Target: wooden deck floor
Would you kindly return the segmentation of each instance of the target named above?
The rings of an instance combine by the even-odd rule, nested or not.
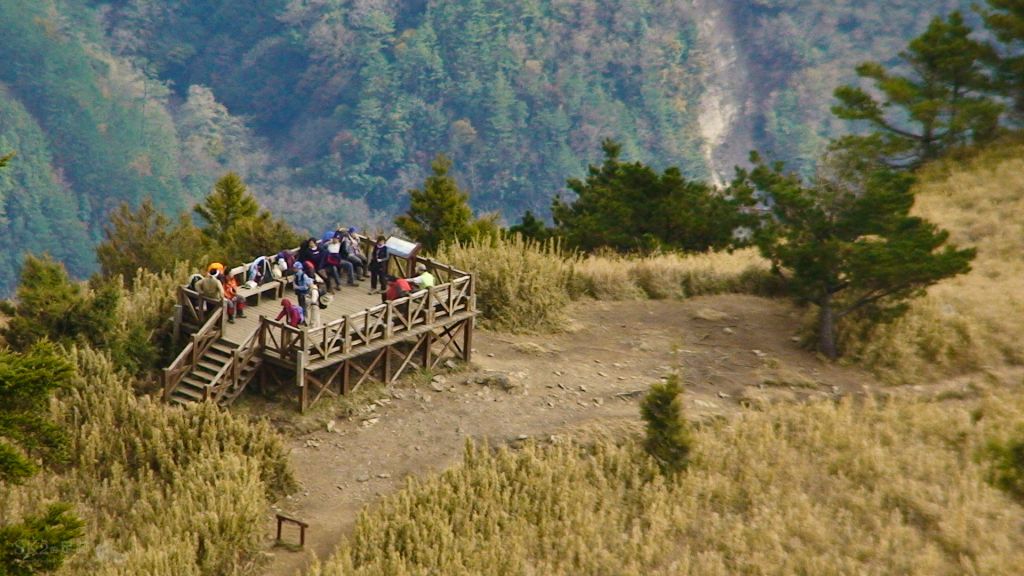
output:
[[[378,294],[368,295],[369,281],[362,281],[358,287],[343,286],[340,291],[333,293],[334,298],[330,305],[325,309],[320,310],[320,316],[321,324],[325,324],[348,315],[357,313],[381,303],[381,296]],[[260,306],[248,306],[245,310],[246,318],[239,318],[233,323],[227,323],[223,339],[236,345],[242,343],[258,329],[260,315],[274,319],[281,310],[280,299],[273,298],[269,292],[263,296]],[[285,288],[284,297],[297,304],[297,299],[294,293],[290,288]]]

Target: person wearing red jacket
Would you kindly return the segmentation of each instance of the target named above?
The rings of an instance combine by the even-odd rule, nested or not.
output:
[[[275,319],[278,320],[285,318],[287,324],[293,327],[297,327],[304,322],[304,313],[302,308],[293,304],[289,299],[286,298],[281,300],[282,309]]]

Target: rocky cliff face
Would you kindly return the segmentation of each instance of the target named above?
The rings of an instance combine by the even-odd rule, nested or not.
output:
[[[702,151],[715,185],[721,185],[731,177],[734,166],[745,164],[750,150],[754,149],[753,124],[757,109],[755,102],[757,90],[753,84],[749,61],[738,40],[736,25],[729,0],[692,0],[692,18],[696,25],[701,56],[703,92],[699,103],[698,124],[703,144]]]

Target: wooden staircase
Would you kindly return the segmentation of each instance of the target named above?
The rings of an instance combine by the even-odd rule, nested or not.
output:
[[[251,355],[244,360],[238,357],[235,345],[222,339],[218,339],[210,344],[200,358],[169,393],[166,400],[179,404],[189,404],[213,399],[221,406],[230,405],[244,389],[255,375],[262,361],[260,355]]]

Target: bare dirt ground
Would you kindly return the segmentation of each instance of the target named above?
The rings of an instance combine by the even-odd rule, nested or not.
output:
[[[863,393],[873,380],[861,371],[827,363],[799,347],[795,337],[800,313],[786,303],[747,296],[715,296],[682,301],[588,302],[573,306],[568,331],[559,334],[517,336],[478,330],[473,365],[469,371],[447,374],[431,382],[430,375],[418,375],[389,388],[364,391],[365,403],[354,415],[344,416],[341,403],[322,402],[311,415],[283,414],[294,406],[274,408],[276,422],[288,421],[292,461],[301,489],[278,506],[283,512],[309,522],[305,551],[270,548],[263,574],[277,576],[299,573],[309,564],[313,554],[326,559],[353,528],[360,508],[402,488],[406,477],[437,472],[458,462],[467,438],[500,444],[530,437],[545,437],[579,427],[633,425],[639,421],[638,399],[651,383],[676,370],[683,378],[690,417],[728,414],[741,409],[741,403],[796,401],[813,396],[828,397]],[[495,376],[508,380],[511,391],[498,384],[485,386],[473,382],[474,377]],[[290,527],[286,537],[297,542],[296,528]],[[270,409],[249,403],[248,410]]]

